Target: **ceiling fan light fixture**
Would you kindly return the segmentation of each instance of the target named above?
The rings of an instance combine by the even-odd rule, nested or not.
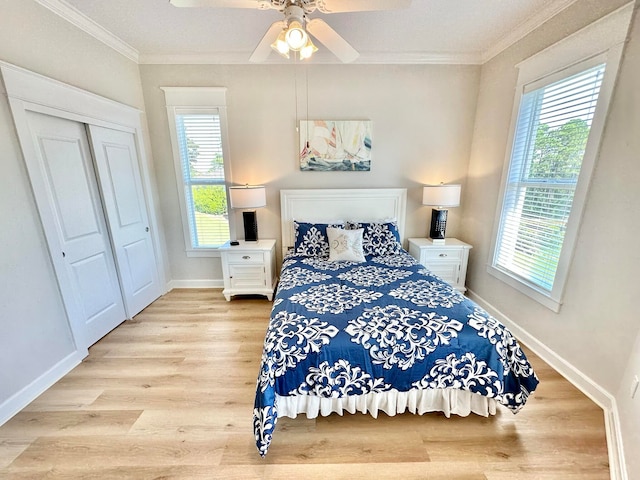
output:
[[[302,59],[306,59],[311,57],[313,53],[315,53],[318,49],[313,43],[310,37],[309,36],[306,44],[300,51],[300,56]]]
[[[283,29],[280,33],[277,38],[271,46],[277,53],[288,59],[289,57],[289,52],[290,48],[286,40],[286,30]]]
[[[297,21],[292,21],[289,25],[285,35],[286,41],[290,49],[295,51],[299,51],[307,45],[308,38],[309,38],[307,33],[304,29],[301,23]]]

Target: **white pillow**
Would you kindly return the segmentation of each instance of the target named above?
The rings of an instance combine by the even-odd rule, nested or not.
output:
[[[327,235],[329,243],[329,261],[346,261],[365,262],[363,250],[363,235],[364,229],[346,230],[337,228],[327,227]]]

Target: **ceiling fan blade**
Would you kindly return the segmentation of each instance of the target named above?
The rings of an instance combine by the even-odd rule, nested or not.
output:
[[[253,52],[249,59],[250,62],[257,63],[265,61],[268,57],[272,50],[271,45],[275,40],[280,32],[286,27],[286,21],[277,21],[271,25]]]
[[[270,0],[169,0],[170,4],[176,7],[203,7],[226,8],[242,8],[265,9],[271,8]]]
[[[393,10],[406,8],[411,4],[411,0],[324,0],[318,3],[318,9],[324,13],[340,13],[364,11]]]
[[[316,18],[307,22],[307,31],[323,44],[343,62],[348,63],[353,61],[360,55],[357,51],[325,22],[322,19]]]

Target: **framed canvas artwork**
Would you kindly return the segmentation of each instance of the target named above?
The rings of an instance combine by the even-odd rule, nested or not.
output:
[[[371,171],[371,150],[372,146],[371,135],[371,121],[345,121],[312,120],[300,122],[300,148],[299,152],[300,170],[305,171]]]

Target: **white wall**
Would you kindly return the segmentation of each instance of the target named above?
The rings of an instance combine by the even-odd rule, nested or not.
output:
[[[438,182],[465,182],[479,79],[479,66],[423,66],[319,65],[299,66],[297,73],[293,65],[218,66],[212,65],[141,65],[140,69],[163,212],[170,263],[174,281],[222,279],[219,258],[186,258],[164,98],[160,86],[222,86],[228,88],[227,96],[232,176],[234,183],[258,183],[267,185],[267,207],[258,211],[259,234],[264,238],[280,238],[279,190],[285,188],[408,187],[409,194],[406,236],[426,236],[431,210],[420,205],[423,184]],[[368,119],[373,121],[372,172],[301,172],[297,163],[297,145],[295,99],[295,76],[298,75],[299,119],[307,118],[306,84],[307,72],[309,89],[308,119]],[[452,209],[448,232],[451,237],[458,233],[460,209]]]
[[[638,436],[639,403],[628,401],[628,376],[640,370],[637,352],[632,356],[634,342],[640,331],[636,302],[640,256],[637,240],[640,234],[640,164],[637,159],[640,148],[640,91],[640,33],[638,18],[624,57],[609,113],[566,287],[564,303],[557,314],[518,292],[487,273],[486,267],[490,259],[491,238],[507,144],[507,137],[517,75],[517,63],[626,3],[622,1],[580,0],[483,66],[463,216],[462,239],[474,244],[467,282],[471,290],[494,307],[613,397],[617,394],[625,450],[631,467],[629,478],[640,478],[636,457],[640,447]]]
[[[0,95],[0,221],[0,338],[0,418],[5,417],[8,400],[17,395],[59,362],[73,353],[75,349],[51,262],[10,113],[6,95]],[[77,29],[31,0],[2,0],[0,10],[0,60],[14,64],[136,107],[142,107],[143,101],[137,65]]]
[[[615,263],[611,268],[616,268],[623,273],[622,283],[616,282],[619,292],[611,300],[622,303],[626,310],[622,314],[631,318],[634,325],[625,332],[631,342],[636,331],[635,343],[629,351],[618,350],[618,355],[628,361],[622,373],[618,388],[614,391],[618,407],[626,461],[629,479],[640,479],[640,389],[631,400],[630,389],[634,376],[640,377],[640,327],[638,318],[636,297],[640,264],[640,252],[636,241],[640,232],[640,167],[639,159],[640,139],[640,0],[636,0],[635,18],[632,22],[629,39],[620,72],[602,148],[600,162],[607,165],[601,168],[598,195],[593,201],[602,208],[611,207],[619,211],[616,220],[620,220],[611,249],[629,250],[620,252],[614,257]],[[607,317],[605,323],[613,328],[626,328],[626,326],[619,327]],[[602,189],[623,190],[623,192],[610,193]],[[593,241],[607,241],[602,234]],[[615,272],[609,271],[610,278],[615,276]]]

